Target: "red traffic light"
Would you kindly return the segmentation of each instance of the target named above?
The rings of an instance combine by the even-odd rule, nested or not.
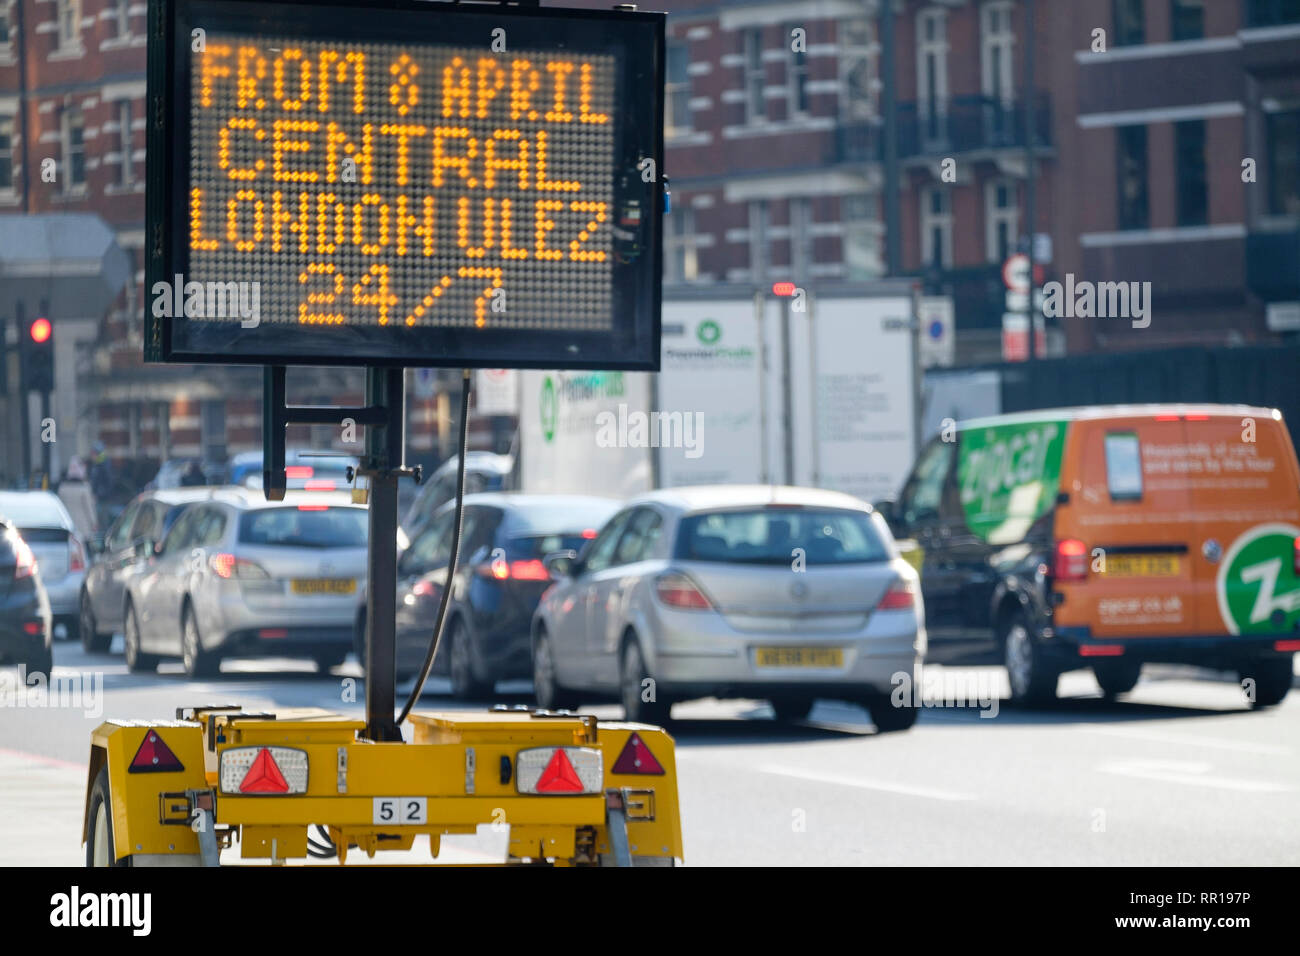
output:
[[[52,332],[52,327],[50,322],[46,317],[41,317],[34,320],[31,325],[29,331],[30,336],[33,341],[39,344],[43,344],[50,339]]]

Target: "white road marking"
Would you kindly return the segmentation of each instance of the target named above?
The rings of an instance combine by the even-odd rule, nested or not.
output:
[[[1096,769],[1101,772],[1142,779],[1230,790],[1240,792],[1269,793],[1282,793],[1295,791],[1296,787],[1275,782],[1240,778],[1207,776],[1214,765],[1209,763],[1159,760],[1122,760],[1099,765]]]
[[[1265,755],[1288,756],[1292,755],[1292,749],[1281,745],[1254,743],[1227,738],[1196,735],[1169,734],[1149,731],[1094,726],[1080,728],[1083,732],[1162,743],[1220,749],[1238,752],[1247,752]]]
[[[760,772],[806,780],[860,788],[947,801],[968,801],[977,799],[976,795],[907,784],[850,777],[776,765],[765,765],[758,768]]]

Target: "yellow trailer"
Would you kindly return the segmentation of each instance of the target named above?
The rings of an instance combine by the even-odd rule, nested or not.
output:
[[[219,865],[223,852],[238,850],[239,858],[284,863],[312,856],[346,862],[351,854],[411,850],[417,835],[428,834],[433,862],[444,834],[475,833],[480,823],[509,829],[507,862],[561,865],[671,865],[682,856],[673,741],[662,728],[597,720],[594,716],[518,709],[473,713],[412,713],[410,742],[378,742],[364,738],[365,723],[314,708],[272,714],[246,713],[234,706],[179,709],[175,721],[107,721],[94,731],[88,772],[83,840],[88,866]]]

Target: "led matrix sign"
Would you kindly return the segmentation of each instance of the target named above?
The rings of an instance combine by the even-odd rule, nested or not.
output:
[[[150,5],[169,41],[151,39],[150,104],[166,101],[151,122],[149,203],[152,250],[145,301],[150,333],[146,358],[166,361],[612,368],[657,368],[659,320],[662,15],[411,3],[361,7],[333,4],[255,4],[238,0]]]

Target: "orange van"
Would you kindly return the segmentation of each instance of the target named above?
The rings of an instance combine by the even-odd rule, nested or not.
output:
[[[1292,684],[1292,654],[1300,648],[1300,465],[1279,411],[1248,406],[1136,405],[1051,410],[968,421],[925,446],[897,501],[878,504],[898,538],[915,541],[931,648],[949,641],[995,640],[1007,669],[1014,701],[1041,701],[1055,696],[1058,676],[1065,671],[1090,667],[1107,696],[1132,690],[1146,662],[1188,663],[1238,672],[1252,706],[1280,703]]]

